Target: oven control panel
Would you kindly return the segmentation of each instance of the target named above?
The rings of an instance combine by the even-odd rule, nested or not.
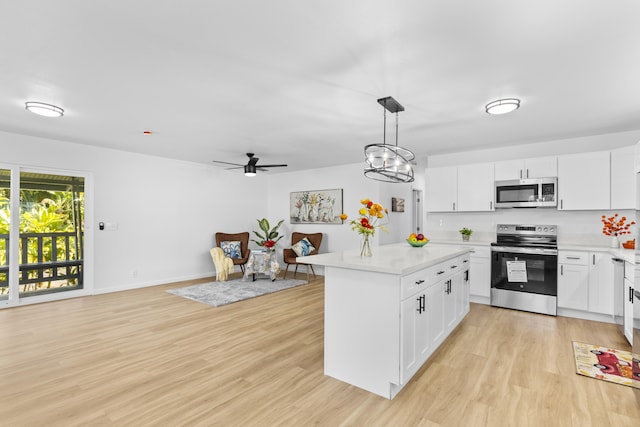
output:
[[[503,224],[498,224],[497,227],[497,234],[511,234],[534,235],[538,235],[542,234],[547,235],[557,235],[557,225],[525,225]]]

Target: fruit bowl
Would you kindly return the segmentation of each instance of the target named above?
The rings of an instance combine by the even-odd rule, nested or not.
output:
[[[421,247],[427,244],[428,242],[428,240],[412,242],[411,240],[407,239],[406,239],[409,244],[413,247]]]

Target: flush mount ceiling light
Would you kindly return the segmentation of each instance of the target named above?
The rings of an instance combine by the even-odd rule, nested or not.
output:
[[[520,104],[520,100],[515,98],[506,98],[491,102],[486,105],[485,109],[488,114],[497,115],[505,114],[513,111],[519,108]]]
[[[376,100],[384,107],[384,132],[382,144],[372,144],[366,145],[364,149],[366,165],[364,171],[366,177],[380,181],[394,183],[408,183],[414,181],[414,174],[410,163],[415,157],[414,153],[407,149],[398,146],[398,112],[404,111],[404,107],[391,97],[387,97]],[[396,145],[386,144],[386,110],[396,114]]]
[[[25,108],[29,111],[42,116],[49,117],[60,117],[64,115],[64,110],[61,108],[54,105],[38,102],[25,102]]]

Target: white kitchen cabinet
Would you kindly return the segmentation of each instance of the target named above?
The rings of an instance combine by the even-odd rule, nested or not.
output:
[[[469,272],[470,290],[470,294],[472,295],[489,299],[490,297],[491,273],[491,252],[489,247],[483,247],[477,246],[472,249],[470,256],[470,261],[471,267]]]
[[[494,211],[494,191],[495,187],[494,180],[494,163],[477,163],[479,164],[464,165],[457,167],[457,187],[458,211],[468,212],[475,211]]]
[[[611,255],[606,252],[588,252],[589,267],[588,290],[588,312],[607,314],[613,316],[614,312],[614,284],[612,280],[614,273],[614,267],[611,261]]]
[[[611,151],[611,197],[611,209],[635,209],[635,201],[636,179],[634,169],[634,164],[635,146],[628,146]]]
[[[428,327],[428,316],[426,308],[426,285],[416,293],[407,298],[401,302],[401,315],[402,323],[401,346],[402,362],[401,383],[405,383],[418,370],[422,363],[429,356],[431,344]]]
[[[445,315],[445,300],[446,280],[442,279],[432,286],[428,288],[426,296],[427,300],[428,325],[431,347],[435,349],[443,342],[446,336]]]
[[[625,262],[624,293],[624,306],[623,329],[624,334],[630,345],[633,345],[633,324],[634,316],[633,297],[632,297],[635,279],[635,265],[629,262]]]
[[[611,181],[610,170],[610,151],[602,151],[558,156],[558,210],[594,210],[610,208],[610,185]]]
[[[558,173],[557,160],[557,156],[544,157],[503,161],[495,162],[495,180],[507,180],[533,178],[556,177]]]
[[[425,207],[427,212],[452,212],[457,210],[457,167],[450,167],[428,168],[425,171]]]
[[[557,291],[557,307],[588,311],[589,279],[588,252],[569,252],[559,251]]]

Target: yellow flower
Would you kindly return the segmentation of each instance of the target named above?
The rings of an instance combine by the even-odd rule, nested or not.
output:
[[[378,218],[383,218],[384,216],[385,215],[381,212],[380,211],[377,215]]]
[[[368,210],[366,208],[362,208],[359,210],[359,214],[362,215],[368,215]]]
[[[343,213],[341,214],[340,215],[340,219],[343,221],[347,220],[348,216],[347,214]]]
[[[370,203],[370,199],[366,198],[367,199],[360,200],[360,202],[361,204],[366,206],[367,205]]]

